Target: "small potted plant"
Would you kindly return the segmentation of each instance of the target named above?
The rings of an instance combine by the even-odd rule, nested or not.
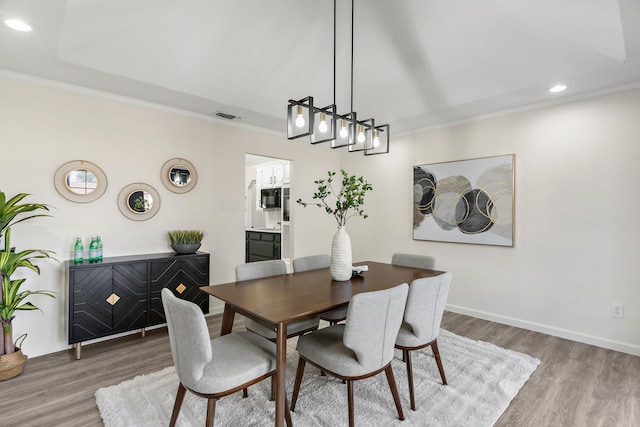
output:
[[[6,380],[14,377],[22,373],[27,357],[22,352],[18,342],[24,335],[14,342],[12,323],[18,310],[39,310],[36,306],[26,299],[34,295],[44,295],[54,298],[53,291],[32,291],[22,288],[27,278],[13,278],[13,274],[19,269],[25,268],[40,274],[40,268],[32,262],[36,259],[51,258],[53,252],[46,250],[30,249],[19,251],[11,247],[11,225],[29,219],[41,216],[49,216],[45,214],[34,214],[17,220],[18,215],[39,210],[48,210],[48,205],[38,204],[21,203],[19,202],[29,194],[21,193],[6,201],[5,192],[0,192],[0,236],[4,236],[4,249],[0,250],[0,322],[3,332],[0,342],[0,380]]]
[[[354,216],[360,216],[366,219],[367,217],[363,209],[366,192],[373,190],[372,186],[361,176],[350,175],[341,168],[341,185],[338,191],[333,186],[336,172],[328,171],[328,179],[320,179],[313,182],[319,187],[313,195],[314,202],[306,202],[301,199],[297,199],[297,203],[305,207],[312,204],[324,210],[335,218],[338,228],[332,240],[330,269],[333,278],[338,281],[350,280],[352,273],[352,263],[351,242],[345,228],[348,219]],[[335,199],[335,208],[329,202],[330,197]]]
[[[175,230],[173,231],[169,231],[168,234],[171,244],[172,249],[179,254],[191,254],[196,252],[200,248],[202,239],[204,235],[204,232],[197,230]]]

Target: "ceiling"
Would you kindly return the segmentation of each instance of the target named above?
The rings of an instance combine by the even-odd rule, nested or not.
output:
[[[359,118],[375,117],[376,124],[390,123],[392,135],[487,115],[640,87],[640,0],[359,0],[355,1],[353,100],[350,96],[350,1],[338,0],[336,96],[339,114],[350,111],[351,100]],[[213,117],[220,111],[238,116],[237,122],[284,134],[287,100],[314,96],[316,105],[325,106],[333,102],[333,1],[327,0],[0,0],[0,16],[19,16],[37,25],[37,32],[18,33],[0,24],[0,76],[31,76],[155,103]],[[548,88],[562,81],[569,89],[559,94],[549,94]]]

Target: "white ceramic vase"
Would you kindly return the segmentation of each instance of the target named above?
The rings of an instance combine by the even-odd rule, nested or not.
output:
[[[330,267],[330,271],[333,279],[337,281],[343,281],[350,280],[352,276],[352,255],[350,238],[344,226],[340,226],[334,235],[332,241]]]

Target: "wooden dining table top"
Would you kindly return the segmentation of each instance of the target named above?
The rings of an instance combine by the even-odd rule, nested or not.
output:
[[[352,296],[360,293],[387,289],[403,283],[410,283],[415,279],[440,275],[443,271],[431,270],[367,261],[356,265],[367,265],[369,270],[346,281],[334,281],[328,268],[230,283],[201,287],[200,289],[232,306],[234,311],[271,324],[285,323],[314,316],[324,311],[348,304]]]

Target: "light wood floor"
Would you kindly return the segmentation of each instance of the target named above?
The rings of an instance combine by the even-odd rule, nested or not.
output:
[[[473,339],[487,341],[502,347],[529,354],[541,360],[541,364],[521,390],[496,425],[501,426],[556,426],[569,427],[598,426],[629,427],[640,426],[640,357],[625,354],[508,326],[447,312],[444,317],[442,327],[454,333]],[[94,393],[100,387],[115,384],[140,374],[151,373],[172,364],[166,328],[146,332],[147,336],[143,339],[137,334],[83,347],[83,359],[76,361],[72,350],[29,359],[22,375],[11,380],[0,383],[0,427],[59,426],[101,426],[102,422],[95,404]],[[221,315],[207,317],[212,337],[219,334]],[[236,322],[235,329],[243,329],[240,322]]]

